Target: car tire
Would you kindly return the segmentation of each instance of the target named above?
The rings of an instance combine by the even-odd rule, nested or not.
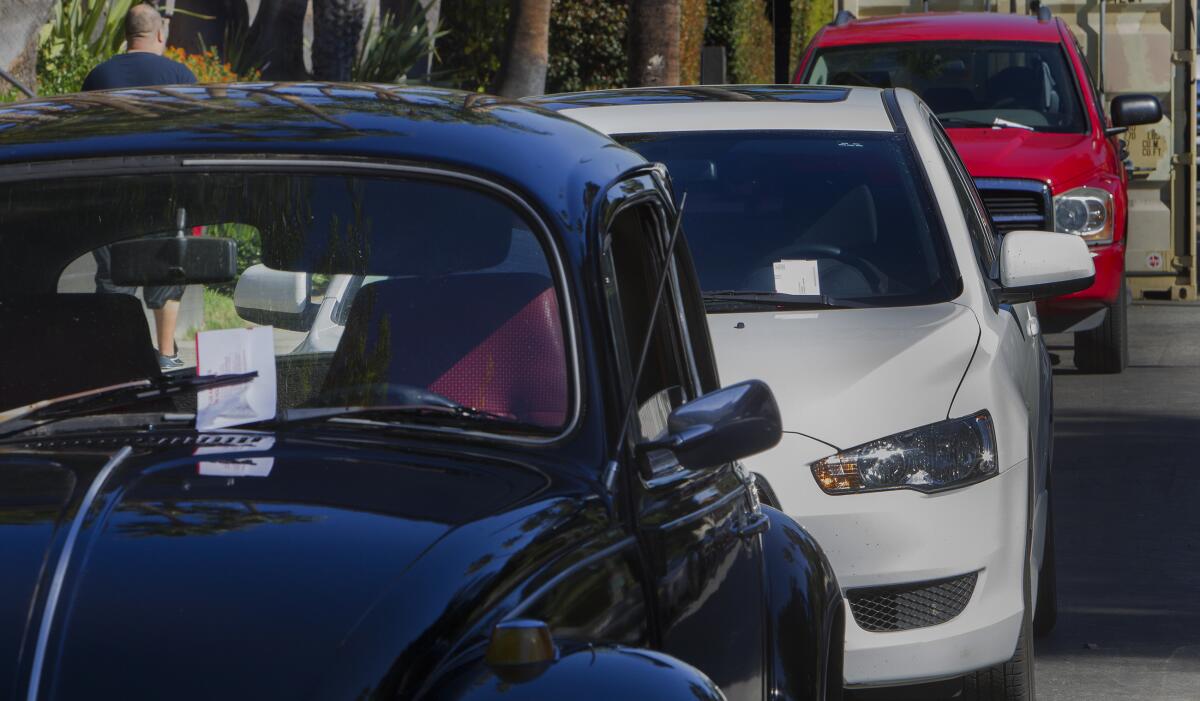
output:
[[[1110,374],[1123,372],[1128,362],[1128,331],[1127,322],[1128,292],[1126,282],[1122,279],[1117,301],[1109,307],[1103,323],[1095,329],[1075,333],[1075,364],[1078,369],[1087,373]]]
[[[965,701],[1032,701],[1036,698],[1034,687],[1034,657],[1032,619],[1026,614],[1013,656],[1008,661],[968,675],[964,678],[962,698]]]

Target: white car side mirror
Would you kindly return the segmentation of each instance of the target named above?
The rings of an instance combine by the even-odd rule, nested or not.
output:
[[[1037,231],[1014,231],[1003,235],[1000,254],[1001,302],[1018,303],[1059,296],[1088,288],[1094,281],[1095,269],[1092,257],[1085,241],[1076,235]]]
[[[252,323],[270,325],[293,331],[306,331],[311,325],[318,307],[310,299],[310,276],[306,273],[273,270],[261,264],[256,264],[246,269],[238,279],[234,293],[234,305],[239,316]]]

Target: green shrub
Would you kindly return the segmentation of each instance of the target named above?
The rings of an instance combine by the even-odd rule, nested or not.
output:
[[[708,0],[708,21],[704,39],[707,45],[725,46],[727,50],[728,83],[769,83],[774,81],[774,40],[772,26],[767,17],[767,4],[762,0]]]
[[[97,65],[119,51],[124,41],[123,20],[133,0],[113,0],[106,2],[99,0],[86,4],[81,0],[61,0],[55,5],[51,19],[40,31],[38,39],[38,95],[53,95],[79,91],[88,73]]]
[[[627,63],[626,44],[628,17],[628,0],[554,0],[550,21],[549,52],[546,86],[547,92],[554,92],[621,87],[627,82]],[[484,91],[491,89],[500,70],[509,16],[509,3],[492,0],[441,0],[442,27],[447,33],[437,44],[438,73],[452,84],[465,90]]]
[[[467,90],[484,91],[489,89],[500,69],[509,12],[509,3],[492,0],[442,0],[440,12],[441,24],[447,35],[437,42],[438,73],[443,74],[446,80],[457,87]]]
[[[185,336],[189,340],[194,338],[197,333],[201,331],[236,328],[242,328],[249,325],[238,314],[232,297],[213,288],[206,287],[203,289],[204,323],[203,329],[189,328]]]
[[[39,46],[37,71],[38,83],[36,91],[40,96],[56,95],[81,91],[84,80],[91,70],[108,57],[91,52],[86,46],[80,45],[58,47],[56,51],[52,44],[46,43]]]
[[[555,0],[551,14],[546,92],[550,93],[600,89],[624,86],[627,82],[627,58],[626,47],[628,16],[628,4],[623,0]]]

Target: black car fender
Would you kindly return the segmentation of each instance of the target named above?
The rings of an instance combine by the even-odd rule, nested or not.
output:
[[[770,527],[762,536],[765,572],[769,678],[771,699],[822,700],[840,699],[844,680],[843,671],[845,611],[842,594],[832,568],[814,539],[799,525],[784,513],[764,504],[762,510],[770,520]]]
[[[596,646],[586,645],[565,652],[556,661],[540,665],[527,665],[498,669],[488,665],[481,658],[457,670],[422,698],[442,701],[490,701],[497,698],[506,701],[542,701],[548,699],[569,699],[573,701],[624,701],[630,699],[654,699],[658,701],[725,701],[725,697],[712,681],[697,669],[669,655],[644,649],[616,646]]]

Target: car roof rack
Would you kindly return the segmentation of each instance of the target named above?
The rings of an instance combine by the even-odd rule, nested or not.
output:
[[[1040,0],[1030,0],[1029,4],[1029,8],[1032,13],[1035,14],[1039,22],[1043,22],[1050,21],[1053,17],[1051,9]]]
[[[836,15],[831,25],[840,27],[846,25],[850,22],[857,19],[853,12],[846,10],[841,10]]]

